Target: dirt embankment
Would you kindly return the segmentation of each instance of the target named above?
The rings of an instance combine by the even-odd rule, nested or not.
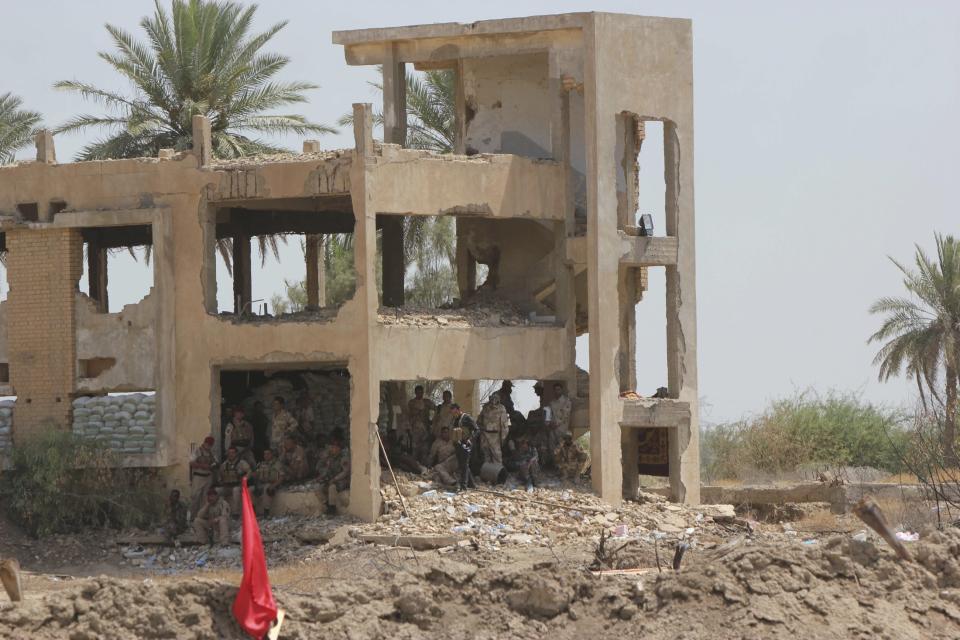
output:
[[[901,562],[885,547],[840,536],[815,545],[781,540],[753,544],[746,540],[686,559],[682,572],[598,577],[561,553],[555,560],[524,560],[520,552],[498,556],[461,549],[448,554],[424,553],[371,576],[350,580],[306,580],[299,589],[278,588],[277,599],[288,614],[281,638],[544,638],[620,637],[725,639],[730,638],[858,638],[923,639],[960,637],[960,530],[930,534],[911,547],[915,562]],[[15,604],[0,604],[0,637],[79,640],[98,638],[244,638],[228,613],[236,587],[214,580],[191,578],[137,581],[102,578],[80,581],[75,586]]]

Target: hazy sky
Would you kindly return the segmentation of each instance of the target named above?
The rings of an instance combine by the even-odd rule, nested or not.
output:
[[[694,36],[696,136],[696,185],[700,390],[709,421],[733,419],[762,408],[767,401],[801,388],[861,390],[869,400],[895,404],[909,401],[911,388],[906,382],[877,383],[871,362],[875,349],[865,342],[879,322],[866,311],[876,297],[900,292],[900,279],[886,255],[908,262],[915,242],[931,249],[934,230],[960,234],[960,212],[956,206],[960,142],[960,3],[850,2],[536,2],[311,2],[287,0],[261,3],[257,26],[290,20],[267,49],[292,57],[283,79],[314,81],[322,86],[299,111],[316,121],[331,124],[355,102],[377,100],[367,84],[372,70],[344,65],[342,49],[329,43],[331,30],[594,10],[692,18]],[[139,18],[153,10],[147,0],[31,1],[4,5],[5,36],[0,42],[0,92],[13,91],[54,125],[79,112],[97,113],[99,107],[50,88],[55,80],[76,78],[116,90],[128,89],[95,53],[109,47],[105,21],[136,32]],[[651,328],[657,366],[641,367],[639,391],[651,393],[662,381],[662,275],[657,273],[640,315]],[[254,298],[268,298],[282,278],[300,278],[305,270],[293,245],[255,281]],[[127,279],[138,270],[126,261],[111,274],[113,301],[135,301],[141,294]],[[71,158],[86,140],[82,135],[57,138],[60,161]],[[331,148],[352,146],[349,131],[323,140]]]

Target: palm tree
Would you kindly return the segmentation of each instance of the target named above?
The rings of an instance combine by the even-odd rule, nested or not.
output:
[[[173,0],[169,15],[157,0],[153,17],[144,17],[139,24],[147,34],[147,42],[138,41],[130,33],[107,23],[106,28],[117,50],[98,54],[135,88],[131,96],[70,79],[55,83],[57,89],[72,91],[108,107],[107,115],[80,115],[58,127],[57,133],[99,128],[108,129],[108,135],[84,147],[79,156],[81,160],[154,156],[162,148],[186,149],[191,146],[192,116],[200,113],[211,118],[214,156],[225,158],[280,151],[278,147],[254,136],[258,134],[320,134],[333,132],[330,127],[309,122],[303,115],[273,115],[272,110],[305,101],[304,92],[318,87],[305,82],[277,82],[271,79],[289,63],[288,57],[259,51],[285,26],[286,22],[277,23],[259,35],[249,33],[257,5],[244,8],[237,3],[202,0]]]
[[[22,99],[9,93],[0,94],[0,164],[12,162],[15,158],[15,153],[20,149],[30,144],[41,120],[41,115],[37,112],[21,109]]]
[[[871,313],[886,315],[880,328],[868,341],[884,343],[874,360],[879,367],[879,380],[886,380],[903,372],[917,383],[923,404],[927,406],[926,389],[934,401],[943,406],[944,416],[942,446],[946,467],[957,467],[958,459],[955,447],[958,404],[958,377],[960,373],[960,241],[951,236],[936,234],[937,260],[931,260],[920,247],[916,247],[914,271],[891,259],[904,276],[904,285],[910,297],[883,297],[870,307]]]

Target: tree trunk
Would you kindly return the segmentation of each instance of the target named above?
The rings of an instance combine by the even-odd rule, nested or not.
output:
[[[953,366],[946,366],[946,375],[945,414],[943,436],[943,449],[946,468],[953,469],[960,467],[956,449],[956,426],[958,402],[957,392],[958,372]]]

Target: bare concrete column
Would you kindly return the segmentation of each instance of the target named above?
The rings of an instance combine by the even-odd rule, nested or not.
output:
[[[200,115],[194,115],[192,119],[192,141],[193,153],[198,159],[199,166],[206,166],[212,161],[212,137],[210,121],[206,116]]]
[[[233,237],[232,246],[234,311],[238,315],[251,311],[248,306],[252,299],[252,276],[250,235],[238,235]]]
[[[639,268],[621,267],[619,275],[619,296],[620,300],[619,309],[620,344],[618,363],[619,367],[619,383],[620,391],[637,391],[637,347],[636,324],[636,305],[638,297]]]
[[[464,83],[464,69],[462,59],[458,59],[456,66],[455,73],[454,138],[454,153],[462,155],[466,153],[465,146],[467,124],[466,111],[466,105]]]
[[[623,484],[622,491],[624,496],[630,498],[636,498],[639,488],[639,430],[635,428],[627,428],[622,430],[621,440],[622,444],[623,476]]]
[[[405,63],[397,59],[395,45],[391,43],[386,45],[387,53],[383,66],[383,92],[384,143],[406,146],[407,124],[406,101],[406,74]]]
[[[307,234],[305,238],[305,245],[306,279],[307,308],[311,310],[318,309],[321,305],[319,293],[320,283],[319,263],[320,261],[320,245],[322,236],[317,234]]]
[[[668,381],[669,396],[689,403],[691,412],[690,424],[682,424],[671,434],[669,459],[671,492],[673,499],[692,504],[700,503],[698,384],[697,379],[695,253],[693,186],[692,131],[680,131],[676,123],[666,121],[664,127],[666,198],[666,235],[678,237],[678,264],[666,267],[666,294]]]
[[[53,135],[49,130],[43,129],[38,132],[34,138],[36,150],[36,161],[40,163],[52,164],[56,163],[56,155]]]
[[[457,223],[456,234],[456,247],[455,251],[456,269],[456,275],[460,299],[464,300],[470,297],[476,291],[476,262],[470,253],[467,243],[466,234],[462,232],[461,226]]]
[[[88,246],[87,264],[88,280],[88,291],[90,298],[96,302],[98,310],[102,313],[107,313],[109,308],[108,299],[108,285],[107,250],[92,241]]]
[[[404,233],[403,218],[399,216],[382,216],[381,220],[382,244],[382,265],[383,305],[389,307],[403,307],[404,301],[405,258],[404,253]]]
[[[376,285],[376,214],[369,207],[372,186],[367,163],[373,152],[373,125],[371,104],[353,104],[355,147],[354,158],[351,168],[351,198],[355,220],[354,255],[357,278],[356,293],[351,305],[361,336],[359,347],[349,365],[351,378],[350,437],[351,468],[350,513],[366,521],[373,521],[378,517],[381,509],[379,453],[376,422],[379,412],[379,377],[373,363],[373,354],[376,331],[377,290]]]

